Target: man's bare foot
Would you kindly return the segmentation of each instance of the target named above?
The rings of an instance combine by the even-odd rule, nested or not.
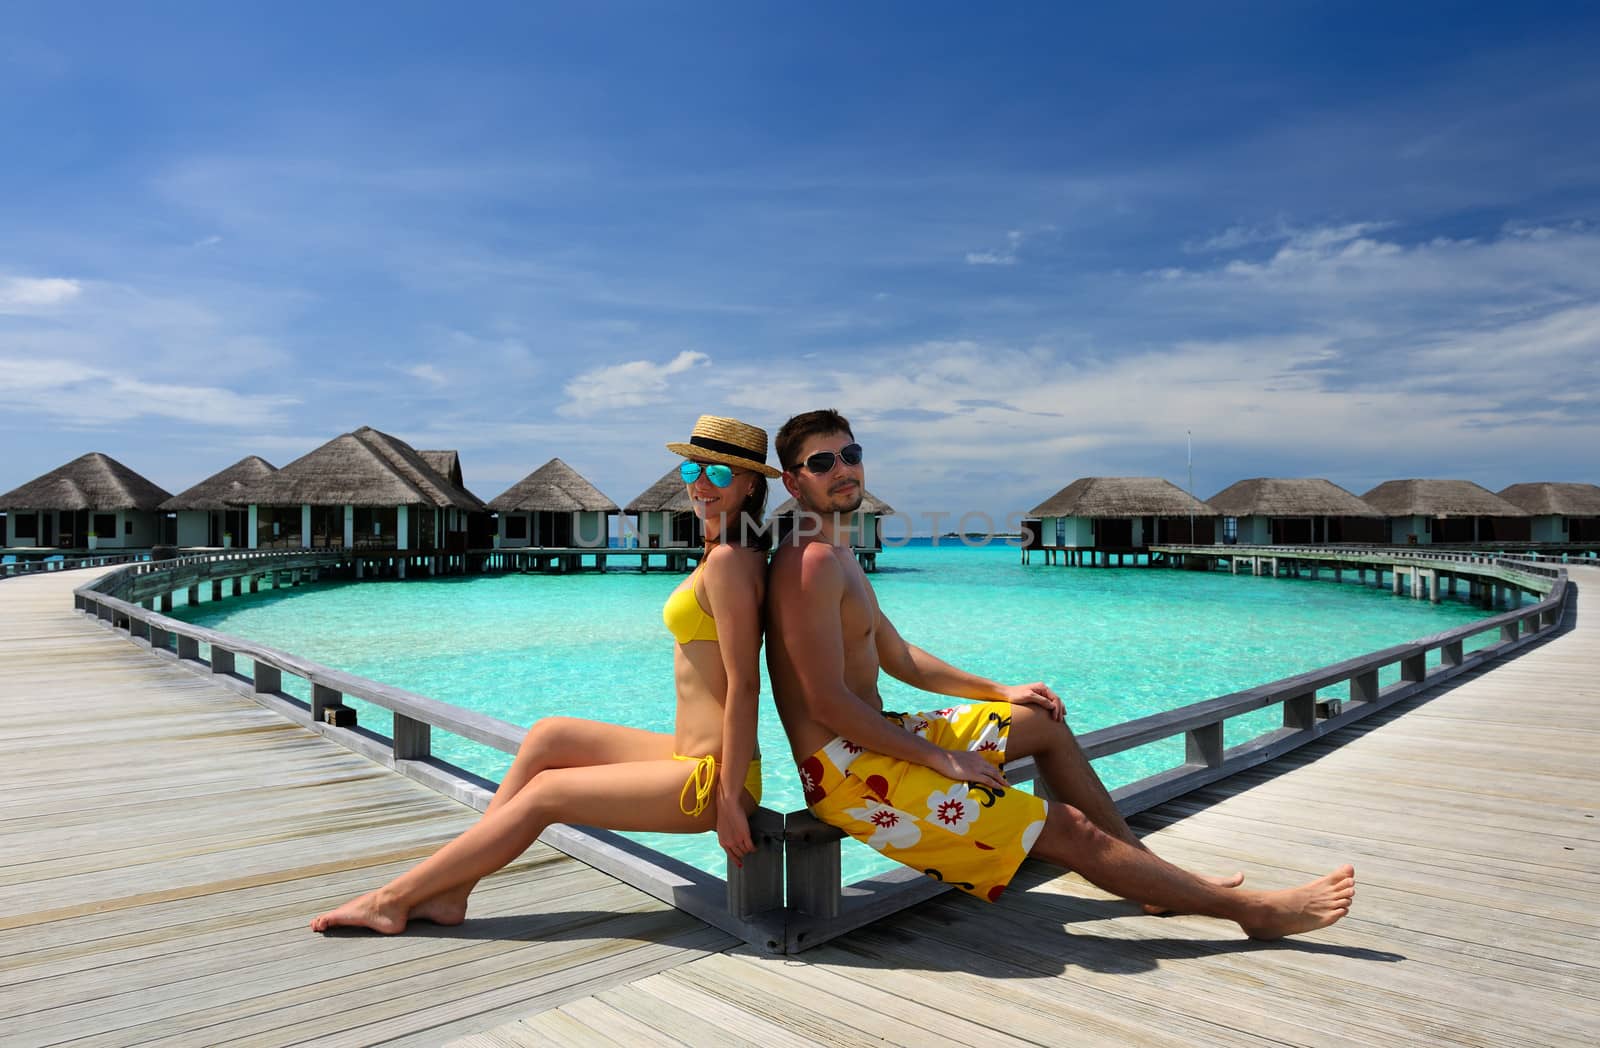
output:
[[[411,909],[407,919],[411,921],[422,920],[441,925],[452,926],[462,924],[467,913],[470,888],[461,888],[426,900]]]
[[[1297,888],[1262,894],[1253,909],[1260,911],[1239,922],[1246,933],[1252,938],[1269,940],[1302,933],[1329,926],[1347,915],[1355,894],[1355,880],[1353,866],[1345,865],[1319,879]]]
[[[377,890],[365,894],[333,910],[313,918],[309,925],[313,931],[324,932],[335,927],[364,927],[385,934],[394,935],[404,931],[408,917],[404,910],[380,903]]]
[[[1213,886],[1223,888],[1236,888],[1241,886],[1245,878],[1241,871],[1227,876],[1213,876],[1197,875],[1199,879]],[[1168,916],[1175,915],[1178,911],[1163,907],[1146,904],[1141,907],[1146,914],[1157,916]]]

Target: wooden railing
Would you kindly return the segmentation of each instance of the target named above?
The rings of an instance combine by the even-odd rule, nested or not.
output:
[[[285,652],[174,619],[136,603],[196,582],[337,566],[350,555],[340,551],[248,551],[139,563],[75,590],[75,605],[160,656],[176,661],[379,763],[482,811],[497,784],[433,756],[432,741],[435,729],[514,755],[525,734],[521,726],[299,658]],[[1273,758],[1522,646],[1558,625],[1567,592],[1566,572],[1546,564],[1481,558],[1440,560],[1541,595],[1539,601],[1438,634],[1263,685],[1084,734],[1078,740],[1091,760],[1178,736],[1185,739],[1184,762],[1114,791],[1120,809],[1130,815]],[[540,840],[745,940],[773,952],[798,952],[949,888],[905,867],[845,886],[840,874],[840,832],[803,810],[783,814],[761,807],[750,820],[757,851],[719,878],[607,830],[555,825]],[[1281,726],[1231,748],[1223,746],[1226,721],[1273,706],[1282,707]],[[346,697],[358,698],[394,713],[392,738],[358,725]],[[1008,763],[1007,780],[1019,784],[1035,777],[1032,760]],[[1495,644],[1467,654],[1465,643],[1485,633],[1499,633]],[[285,679],[304,681],[309,703],[284,691]],[[1398,665],[1399,681],[1380,687],[1379,672]],[[1319,691],[1343,685],[1348,690],[1338,698],[1319,697]],[[241,656],[252,664],[249,674],[241,672]]]
[[[1254,767],[1523,646],[1558,624],[1566,596],[1566,572],[1548,565],[1452,554],[1441,562],[1540,594],[1541,601],[1440,633],[1277,681],[1079,735],[1078,741],[1091,761],[1181,735],[1184,740],[1184,762],[1112,791],[1120,811],[1129,816],[1243,770]],[[803,810],[785,816],[789,917],[785,928],[789,952],[805,949],[949,888],[906,868],[842,886],[838,851],[842,834]],[[1273,706],[1282,708],[1281,726],[1231,748],[1223,745],[1226,721]],[[1035,778],[1033,761],[1025,759],[1006,765],[1006,778],[1014,784]],[[1467,641],[1487,633],[1498,635],[1494,645],[1469,653],[1464,650]],[[1398,665],[1398,682],[1380,687],[1379,673]],[[1343,697],[1319,698],[1319,691],[1345,686]],[[1406,549],[1407,560],[1420,564],[1422,557]],[[1037,793],[1050,796],[1042,781],[1034,784]],[[1187,547],[1213,555],[1218,547]],[[1433,653],[1439,654],[1439,665],[1427,665]],[[1283,547],[1285,552],[1302,552],[1305,547]]]
[[[141,553],[118,553],[75,555],[71,557],[57,556],[0,563],[0,579],[83,568],[110,566],[144,560],[149,554]]]

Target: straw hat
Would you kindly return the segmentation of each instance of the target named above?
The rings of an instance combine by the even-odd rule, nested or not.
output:
[[[670,442],[665,445],[669,450],[686,458],[698,461],[720,463],[754,470],[770,478],[778,478],[782,472],[767,464],[768,437],[765,430],[733,419],[703,414],[695,424],[689,442]]]

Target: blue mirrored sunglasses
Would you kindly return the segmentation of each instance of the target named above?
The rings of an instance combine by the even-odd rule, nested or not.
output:
[[[679,472],[684,483],[693,484],[703,472],[712,485],[719,488],[727,488],[731,483],[734,473],[733,468],[724,464],[704,464],[692,461],[686,461],[681,464]]]

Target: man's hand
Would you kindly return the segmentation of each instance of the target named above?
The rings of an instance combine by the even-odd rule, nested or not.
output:
[[[717,807],[717,824],[718,842],[737,866],[742,867],[742,859],[755,850],[747,815],[738,803],[719,803]]]
[[[933,768],[953,781],[980,784],[997,790],[1008,786],[999,768],[975,751],[963,751],[945,750]]]
[[[1047,711],[1053,720],[1060,721],[1064,720],[1064,703],[1054,691],[1041,681],[1028,684],[1004,686],[1000,690],[1005,701],[1018,705],[1035,705]]]

